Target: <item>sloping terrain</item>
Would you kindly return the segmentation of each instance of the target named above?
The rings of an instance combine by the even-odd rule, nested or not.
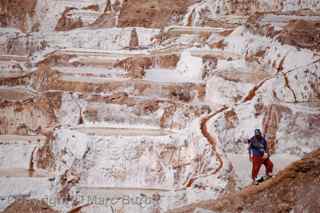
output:
[[[168,211],[177,213],[180,212],[193,212],[197,208],[201,208],[211,210],[215,212],[291,212],[317,212],[320,207],[320,202],[318,198],[320,191],[320,172],[319,168],[320,160],[320,150],[318,149],[292,164],[272,178],[255,187],[255,185],[249,186],[238,192],[231,194],[227,194],[216,200],[209,200],[181,208]]]
[[[4,212],[9,213],[14,213],[24,211],[22,212],[31,213],[39,212],[44,213],[56,213],[57,211],[52,210],[45,202],[41,202],[36,200],[27,200],[29,201],[22,200],[18,200],[4,210]]]

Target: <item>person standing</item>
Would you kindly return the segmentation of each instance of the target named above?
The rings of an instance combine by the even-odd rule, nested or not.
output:
[[[136,28],[133,28],[130,35],[129,47],[130,51],[131,49],[135,49],[139,48],[139,43],[138,32],[137,34]]]
[[[271,160],[270,159],[270,155],[267,142],[263,136],[262,135],[260,129],[255,129],[253,137],[249,139],[249,146],[248,150],[249,154],[249,159],[252,163],[252,176],[253,184],[257,185],[258,184],[257,180],[257,176],[261,167],[262,163],[266,168],[266,177],[268,178],[272,177],[273,168],[273,164]]]

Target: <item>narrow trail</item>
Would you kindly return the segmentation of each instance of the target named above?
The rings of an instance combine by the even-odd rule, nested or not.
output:
[[[230,108],[231,107],[223,106],[222,108],[202,119],[200,125],[202,135],[206,138],[208,142],[211,146],[213,152],[217,158],[219,165],[217,169],[206,174],[200,175],[198,175],[194,177],[192,177],[188,180],[186,182],[184,185],[187,188],[191,187],[192,183],[197,179],[201,177],[205,177],[216,174],[221,170],[224,164],[221,156],[217,151],[216,147],[217,143],[217,139],[210,134],[207,127],[207,123],[209,122],[211,118]],[[251,101],[256,95],[256,92],[263,86],[265,82],[273,78],[275,77],[270,78],[267,78],[261,81],[251,89],[249,91],[243,98],[240,103],[244,103]],[[238,105],[239,103],[235,103],[232,107]]]
[[[259,89],[268,81],[273,79],[282,74],[284,72],[279,72],[274,75],[274,76],[266,78],[261,81],[252,88],[250,89],[246,95],[244,95],[241,101],[229,107],[225,106],[208,116],[202,119],[201,122],[200,126],[202,134],[207,140],[210,145],[212,146],[212,150],[216,157],[217,157],[219,164],[218,168],[205,174],[193,176],[191,174],[191,177],[182,185],[186,188],[189,188],[195,180],[201,177],[205,177],[216,174],[223,168],[223,161],[221,156],[217,151],[216,146],[218,142],[216,138],[211,135],[208,130],[207,125],[208,121],[213,117],[222,112],[230,108],[232,108],[242,103],[246,103],[252,101],[254,97],[258,94],[256,94]],[[307,66],[307,67],[319,62],[320,58],[304,66],[303,67]],[[301,68],[301,67],[296,67],[288,71],[284,73],[286,74],[295,71]],[[295,100],[296,102],[296,97]]]
[[[211,146],[212,150],[216,157],[218,161],[219,165],[217,168],[212,171],[211,171],[206,174],[198,175],[194,177],[192,177],[188,180],[186,182],[184,185],[188,188],[191,187],[192,183],[196,180],[201,177],[206,177],[208,176],[217,174],[223,167],[224,164],[222,159],[221,154],[218,153],[217,150],[216,146],[218,142],[216,138],[209,133],[207,124],[210,120],[210,119],[228,109],[228,107],[227,106],[223,106],[222,108],[202,119],[200,125],[202,135],[206,138],[208,142]]]

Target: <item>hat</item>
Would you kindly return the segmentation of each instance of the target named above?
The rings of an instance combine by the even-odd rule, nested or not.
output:
[[[255,129],[254,133],[256,134],[254,135],[261,135],[261,133],[260,129]]]

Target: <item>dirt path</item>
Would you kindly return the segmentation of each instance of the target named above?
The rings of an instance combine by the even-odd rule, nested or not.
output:
[[[202,135],[206,138],[208,142],[211,146],[212,150],[216,157],[219,163],[219,166],[215,169],[214,170],[202,175],[198,175],[194,177],[192,177],[187,181],[185,185],[187,188],[191,186],[194,181],[201,177],[206,177],[208,176],[217,174],[222,168],[224,164],[223,165],[223,160],[221,156],[217,151],[216,144],[217,146],[218,141],[215,137],[210,134],[208,130],[208,126],[207,125],[210,120],[210,119],[224,111],[228,109],[229,108],[225,106],[223,107],[210,115],[209,115],[201,120],[200,126]]]
[[[216,174],[220,171],[224,164],[223,165],[223,160],[221,156],[217,151],[216,146],[218,142],[216,138],[209,133],[208,129],[207,124],[210,120],[212,118],[218,114],[225,111],[231,107],[223,106],[223,107],[211,114],[201,120],[200,126],[202,134],[207,140],[210,145],[211,145],[213,153],[214,153],[217,158],[219,165],[215,170],[209,172],[209,173],[192,177],[188,180],[186,182],[184,185],[187,188],[191,187],[192,183],[197,179],[201,177],[205,177]],[[262,81],[261,81],[250,90],[249,91],[247,95],[243,96],[244,97],[242,102],[244,103],[252,100],[256,95],[256,91],[260,89],[263,84],[268,80],[271,78],[267,78]],[[236,106],[237,104],[233,105]]]

